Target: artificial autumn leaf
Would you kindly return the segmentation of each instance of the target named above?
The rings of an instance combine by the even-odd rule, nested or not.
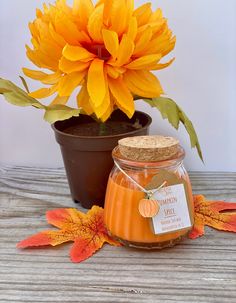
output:
[[[85,214],[75,209],[58,209],[46,212],[47,221],[52,225],[59,228],[59,230],[49,230],[43,231],[24,240],[18,243],[17,247],[22,248],[42,246],[48,245],[55,246],[66,242],[73,241],[74,243],[70,252],[71,260],[74,262],[80,262],[92,256],[96,251],[102,247],[105,242],[116,246],[120,246],[120,244],[109,236],[104,224],[104,210],[97,206],[92,206],[94,207]]]
[[[0,78],[0,94],[2,94],[8,102],[14,105],[25,107],[29,106],[33,106],[37,108],[43,109],[46,107],[45,106],[35,99],[29,96],[24,90],[17,86],[15,84],[8,80]]]
[[[187,116],[179,106],[172,99],[163,97],[159,97],[159,98],[148,99],[144,99],[145,103],[146,102],[153,107],[157,108],[160,112],[163,118],[164,119],[168,119],[169,123],[176,129],[180,128],[179,127],[180,122],[183,124],[187,132],[188,132],[191,143],[192,148],[196,147],[200,158],[203,162],[203,158],[201,149],[199,141],[196,132],[192,123]]]
[[[225,231],[236,232],[236,203],[232,203],[221,201],[207,201],[203,195],[195,195],[194,198],[195,214],[194,221],[194,225],[192,230],[189,235],[189,238],[194,239],[200,236],[204,235],[204,226],[206,225],[212,227],[216,229]],[[229,212],[230,210],[235,212]]]
[[[61,104],[57,104],[46,106],[41,103],[36,99],[28,95],[28,93],[10,81],[0,78],[0,94],[2,94],[8,102],[14,105],[25,107],[32,106],[36,108],[45,110],[44,119],[51,124],[57,121],[68,119],[74,116],[79,116],[80,112],[80,108],[72,108],[68,106]],[[24,78],[22,76],[21,79],[26,89],[27,88],[27,84]]]
[[[57,121],[60,121],[68,119],[72,117],[78,117],[80,114],[80,108],[72,108],[65,105],[57,104],[49,106],[48,106],[45,111],[44,119],[51,124]]]

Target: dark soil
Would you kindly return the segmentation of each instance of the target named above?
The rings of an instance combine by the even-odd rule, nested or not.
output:
[[[128,122],[108,121],[105,123],[99,123],[95,122],[87,123],[71,126],[63,130],[66,133],[77,136],[103,136],[116,135],[134,131],[141,126],[136,121],[135,125]]]

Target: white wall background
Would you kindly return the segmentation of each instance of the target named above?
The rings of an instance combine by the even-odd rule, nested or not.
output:
[[[150,132],[157,134],[165,134],[178,136],[187,151],[186,163],[187,168],[192,170],[227,171],[236,171],[236,31],[236,0],[159,0],[153,1],[153,8],[161,7],[168,18],[170,26],[177,36],[177,45],[173,54],[176,56],[176,62],[169,68],[159,72],[159,77],[166,92],[181,105],[193,122],[197,130],[202,147],[205,161],[205,167],[198,158],[197,153],[189,148],[188,138],[183,128],[178,133],[169,126],[168,122],[162,120],[158,112],[138,101],[137,108],[148,112],[155,119]],[[43,121],[41,112],[30,108],[20,108],[7,104],[0,95],[0,163],[7,164],[28,165],[56,167],[63,165],[58,145],[55,142],[53,133],[49,125]],[[26,58],[24,45],[31,40],[27,26],[29,21],[34,19],[36,7],[41,7],[44,2],[48,4],[49,0],[0,0],[0,77],[10,79],[14,82],[20,84],[18,77],[22,67],[33,67]],[[35,81],[29,81],[31,89],[36,89],[39,84]],[[138,5],[146,1],[137,0],[136,4]]]

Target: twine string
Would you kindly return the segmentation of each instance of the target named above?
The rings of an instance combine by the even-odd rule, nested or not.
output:
[[[117,162],[118,161],[114,161],[115,166],[132,182],[133,183],[142,191],[149,197],[147,198],[150,198],[158,191],[164,186],[166,185],[167,181],[164,181],[158,188],[153,191],[154,190],[148,190],[146,189],[141,185],[134,180],[129,174],[125,172]]]

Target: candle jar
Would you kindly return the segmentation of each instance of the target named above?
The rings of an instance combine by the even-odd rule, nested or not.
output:
[[[141,160],[136,156],[131,159],[130,155],[136,155],[135,151],[125,156],[121,153],[121,149],[119,146],[114,149],[112,154],[115,164],[110,174],[106,193],[104,214],[105,224],[110,235],[118,240],[126,246],[148,249],[156,249],[173,246],[177,243],[192,229],[194,218],[194,211],[192,191],[189,177],[184,167],[183,162],[185,153],[182,147],[178,145],[175,148],[175,152],[170,155],[166,154],[164,161],[160,156],[158,161],[153,161]]]

